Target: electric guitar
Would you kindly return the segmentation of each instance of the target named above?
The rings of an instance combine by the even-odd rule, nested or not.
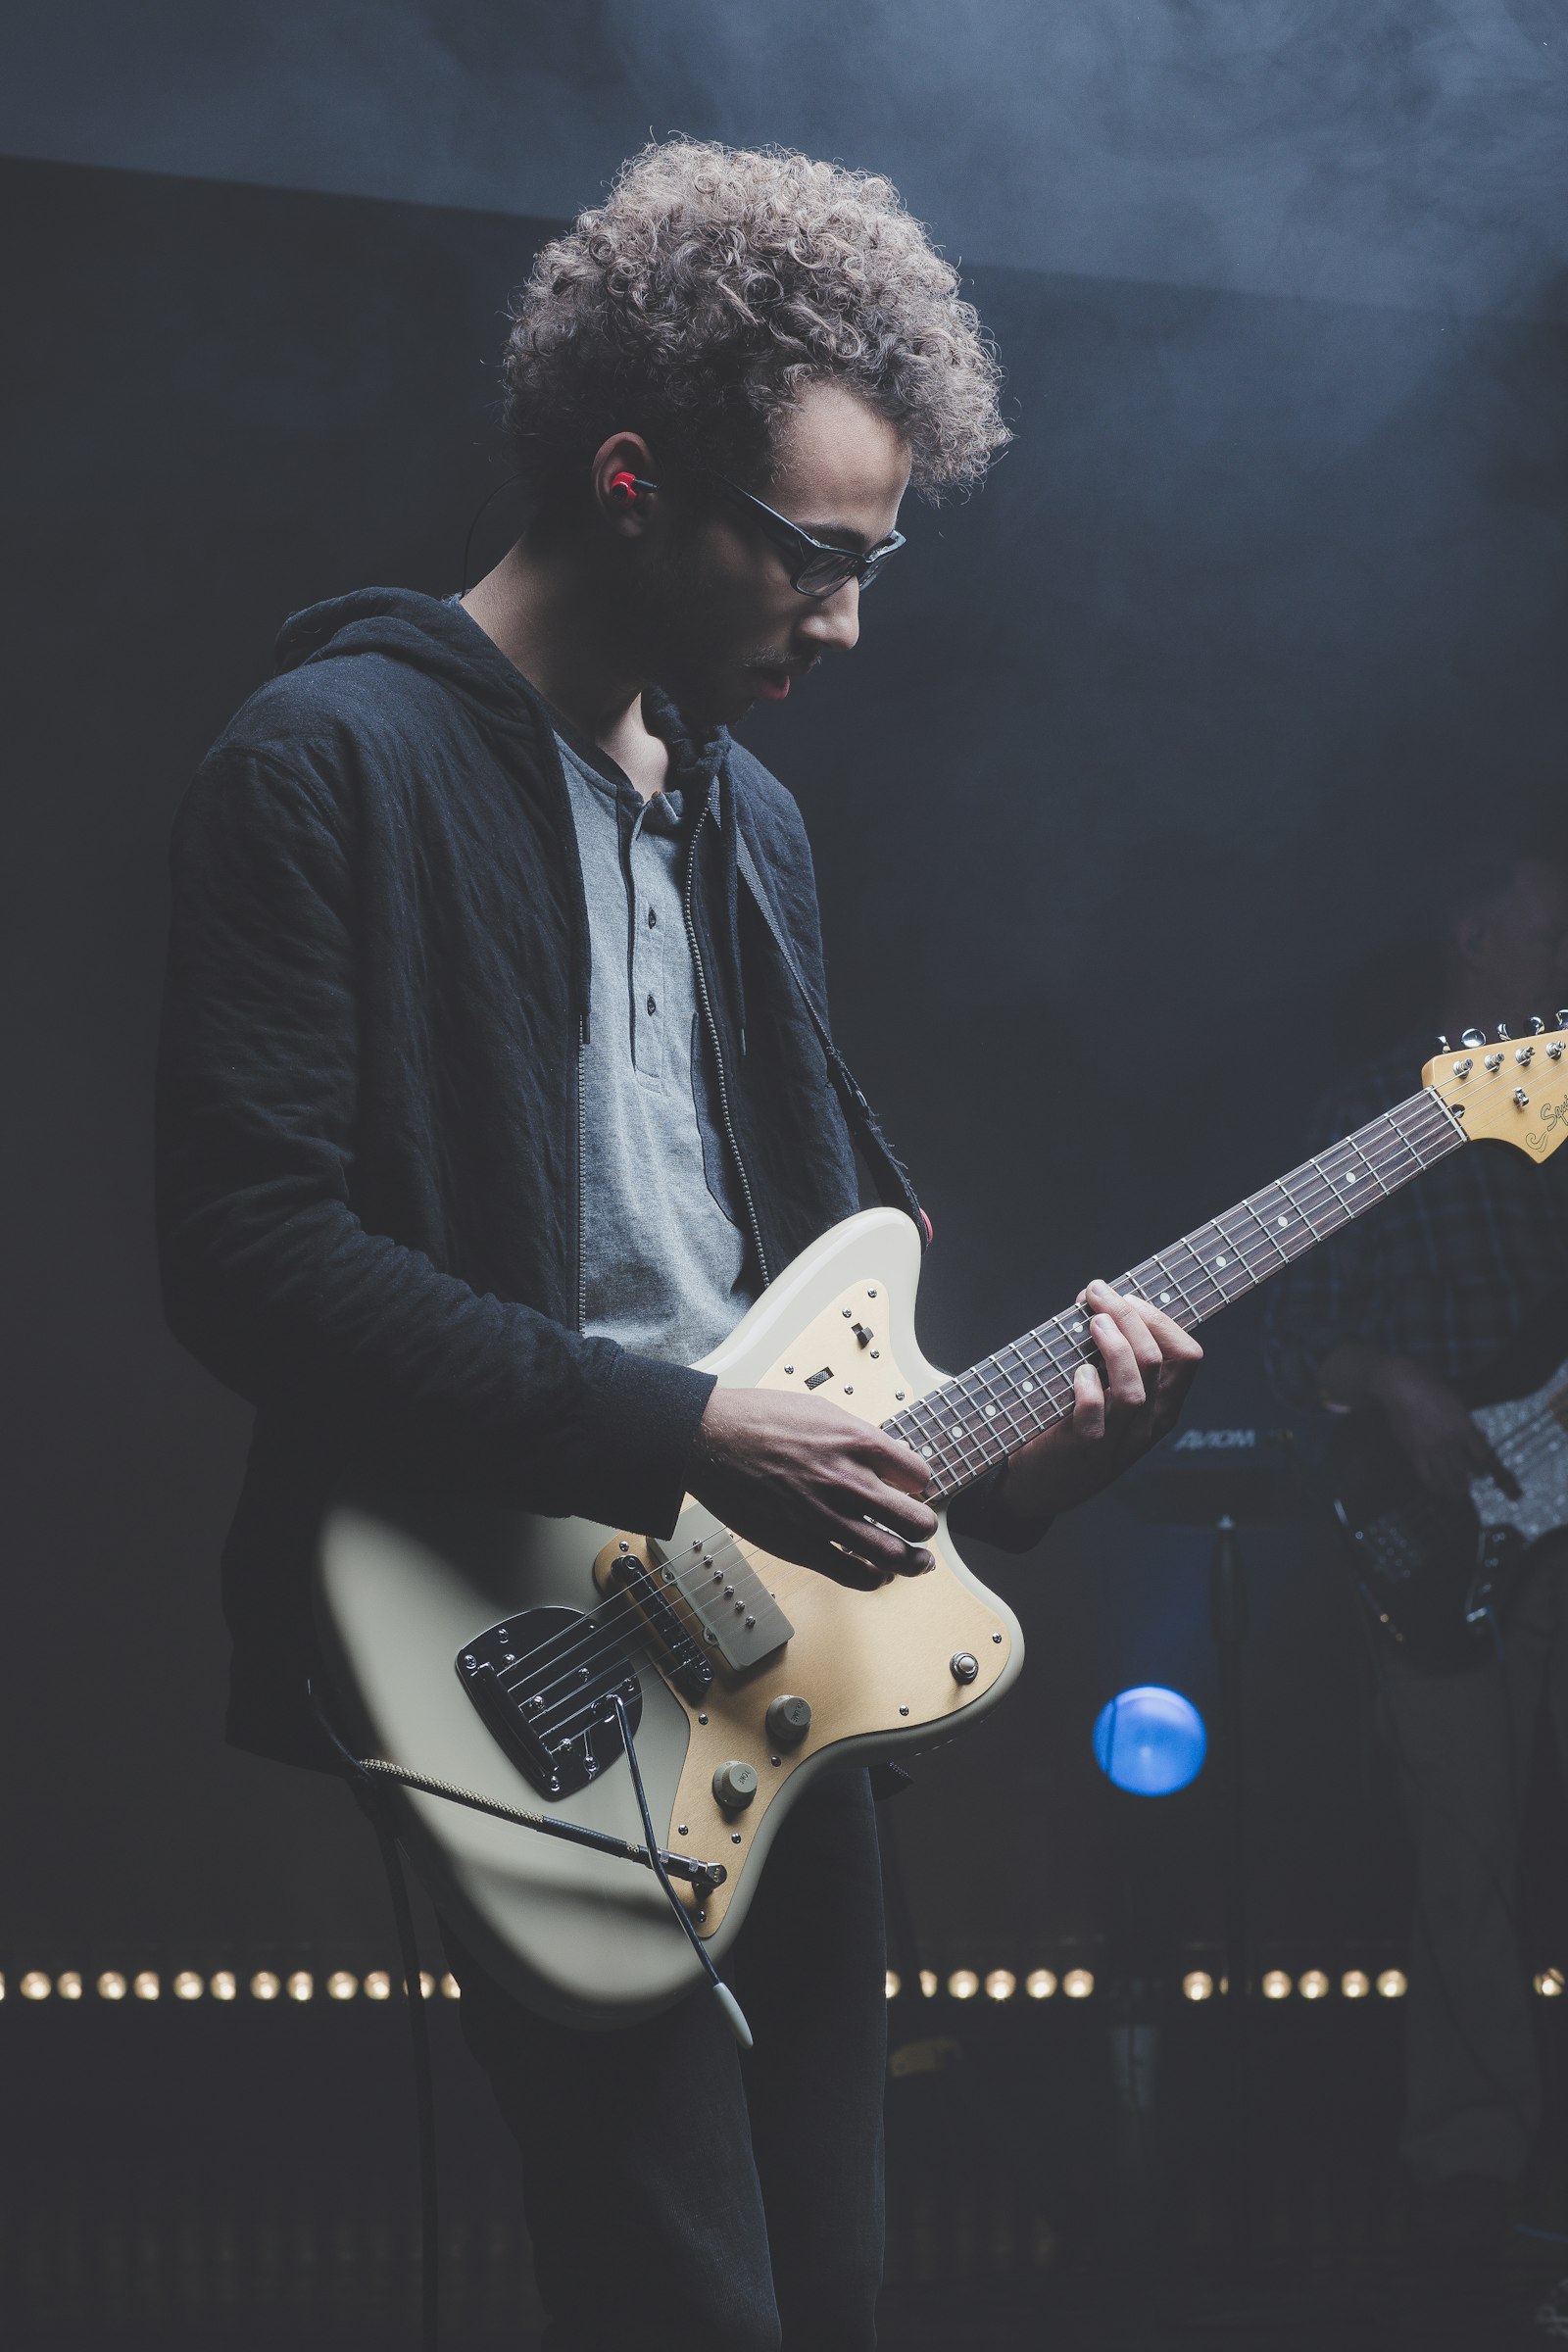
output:
[[[896,1760],[977,1722],[1017,1681],[1024,1650],[1016,1617],[965,1565],[949,1535],[945,1505],[995,1464],[1072,1412],[1072,1371],[1094,1355],[1085,1311],[1070,1306],[955,1377],[922,1356],[913,1324],[920,1242],[903,1213],[882,1207],[852,1216],[813,1244],[774,1280],[706,1365],[724,1384],[816,1393],[907,1442],[928,1463],[935,1569],[865,1592],[850,1590],[738,1540],[690,1497],[669,1537],[495,1507],[450,1493],[345,1492],[324,1518],[314,1593],[336,1728],[354,1752],[393,1782],[399,1836],[439,1909],[497,1978],[535,2011],[575,2026],[626,2025],[672,2003],[713,1971],[741,1927],[774,1837],[798,1795],[832,1762]],[[1504,1140],[1543,1161],[1568,1130],[1568,1012],[1559,1030],[1489,1051],[1446,1053],[1423,1069],[1421,1091],[1334,1147],[1135,1266],[1115,1283],[1192,1329],[1473,1137]]]
[[[1462,1399],[1520,1493],[1510,1496],[1488,1475],[1470,1480],[1468,1504],[1444,1505],[1425,1489],[1399,1452],[1376,1409],[1337,1417],[1328,1439],[1334,1511],[1348,1539],[1353,1578],[1377,1624],[1404,1655],[1435,1668],[1457,1668],[1494,1654],[1494,1630],[1509,1606],[1525,1552],[1541,1536],[1568,1526],[1568,1362],[1561,1353],[1568,1331],[1568,1300],[1560,1293],[1530,1319],[1498,1361],[1458,1389]]]

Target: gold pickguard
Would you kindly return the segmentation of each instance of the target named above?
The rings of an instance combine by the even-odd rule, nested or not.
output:
[[[784,1647],[747,1673],[733,1674],[715,1657],[715,1678],[701,1707],[685,1702],[691,1739],[664,1840],[672,1848],[726,1862],[731,1876],[708,1900],[700,1920],[706,1937],[720,1926],[764,1820],[793,1776],[842,1742],[882,1735],[911,1746],[929,1745],[996,1682],[1009,1660],[1010,1629],[951,1568],[945,1517],[931,1545],[937,1565],[923,1576],[899,1576],[872,1592],[850,1590],[819,1574],[752,1550],[749,1557],[796,1629]],[[867,1421],[881,1424],[914,1394],[889,1351],[886,1284],[857,1282],[808,1324],[755,1386],[804,1393],[808,1379],[829,1365],[833,1376],[813,1393]],[[812,1707],[811,1730],[793,1750],[772,1746],[764,1727],[768,1705],[781,1694],[799,1694]],[[758,1794],[743,1810],[731,1814],[711,1791],[714,1772],[730,1759],[749,1763],[758,1774]],[[623,1543],[645,1563],[649,1555],[642,1538],[625,1536],[604,1549],[594,1567],[601,1589]],[[960,1651],[974,1656],[979,1672],[968,1685],[956,1680],[949,1661]],[[872,1334],[866,1345],[856,1337],[857,1322]]]

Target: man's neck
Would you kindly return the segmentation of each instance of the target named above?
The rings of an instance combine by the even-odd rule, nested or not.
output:
[[[541,551],[520,539],[486,577],[462,599],[465,610],[548,702],[612,757],[647,799],[662,788],[669,771],[668,746],[646,725],[641,697],[646,680],[628,658],[617,627],[612,602],[570,549]]]

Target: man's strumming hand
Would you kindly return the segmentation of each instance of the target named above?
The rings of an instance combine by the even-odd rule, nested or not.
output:
[[[698,1431],[686,1483],[690,1492],[737,1535],[774,1555],[804,1565],[857,1589],[872,1589],[889,1573],[920,1573],[933,1564],[925,1544],[937,1527],[936,1515],[922,1499],[929,1467],[915,1450],[825,1401],[791,1394],[718,1387],[712,1391]]]

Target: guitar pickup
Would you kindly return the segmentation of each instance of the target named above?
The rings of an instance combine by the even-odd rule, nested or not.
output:
[[[673,1688],[686,1699],[700,1703],[713,1680],[713,1667],[665,1595],[660,1576],[627,1548],[611,1559],[610,1584],[627,1594],[639,1610],[661,1651],[661,1668]]]
[[[675,1594],[702,1626],[705,1645],[715,1649],[731,1671],[746,1671],[773,1653],[793,1637],[794,1627],[728,1531],[712,1528],[707,1507],[695,1504],[685,1513],[667,1544],[650,1541],[647,1551],[666,1592]]]

